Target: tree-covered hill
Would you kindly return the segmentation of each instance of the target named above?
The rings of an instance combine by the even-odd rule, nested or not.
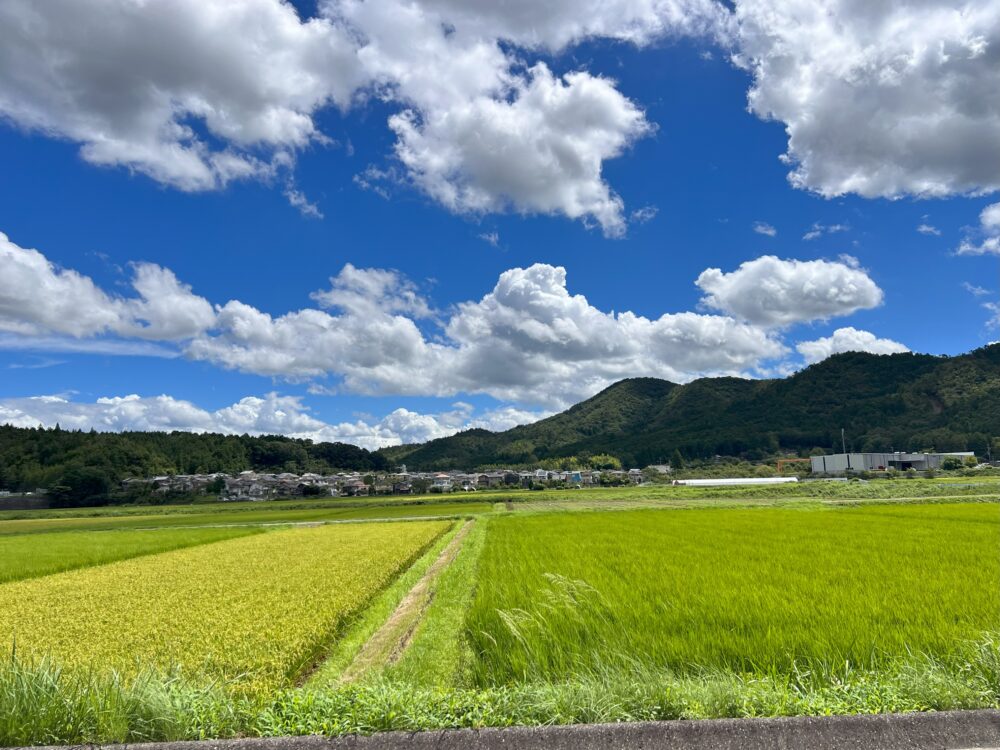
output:
[[[704,378],[682,386],[651,378],[626,379],[556,416],[500,433],[473,430],[423,444],[393,447],[379,451],[391,463],[405,462],[410,469],[440,469],[534,462],[553,458],[611,453],[632,467],[668,460],[678,450],[685,458],[703,458],[718,454],[756,458],[782,451],[840,451],[840,428],[845,430],[849,450],[974,450],[983,455],[992,443],[1000,443],[1000,345],[992,345],[961,356],[840,354],[783,379],[749,380],[734,378]]]
[[[316,443],[277,436],[259,437],[209,434],[146,432],[104,433],[0,426],[0,488],[22,491],[65,484],[67,476],[76,479],[84,478],[95,485],[95,494],[104,494],[97,485],[113,488],[125,477],[146,477],[165,474],[224,473],[233,474],[250,469],[265,472],[307,472],[328,473],[335,470],[379,470],[386,466],[385,457],[355,446],[341,443]]]

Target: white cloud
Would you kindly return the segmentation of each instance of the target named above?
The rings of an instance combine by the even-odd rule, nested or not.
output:
[[[823,225],[819,223],[814,223],[808,231],[803,235],[802,239],[808,241],[814,240],[826,234],[832,234],[844,232],[850,228],[844,224]]]
[[[0,113],[23,127],[78,142],[84,159],[97,165],[124,166],[182,190],[216,189],[233,180],[267,176],[291,159],[291,153],[320,138],[313,119],[314,110],[333,102],[346,107],[355,89],[364,82],[350,34],[325,18],[301,21],[290,4],[273,0],[177,0],[168,4],[93,0],[53,0],[41,4],[25,0],[11,0],[0,5]]]
[[[287,183],[284,194],[290,205],[298,209],[300,213],[304,216],[317,219],[321,219],[325,216],[315,203],[311,202],[303,192],[297,188],[291,183]]]
[[[991,254],[1000,255],[1000,202],[986,206],[980,213],[980,226],[976,232],[972,232],[962,240],[957,252],[962,255],[984,255]]]
[[[831,336],[821,338],[811,341],[800,342],[796,347],[797,351],[802,355],[807,364],[817,363],[835,354],[846,352],[866,352],[874,354],[883,354],[904,353],[910,351],[905,345],[887,338],[879,338],[872,333],[867,331],[858,330],[852,327],[836,329]]]
[[[655,218],[658,213],[658,209],[656,206],[648,205],[632,211],[629,220],[632,223],[639,224],[643,224],[648,222]]]
[[[595,37],[610,38],[642,45],[663,37],[679,35],[724,37],[729,34],[730,18],[722,4],[708,0],[553,0],[546,2],[531,0],[516,0],[500,3],[489,0],[422,0],[421,4],[464,31],[482,36],[494,36],[530,48],[544,48],[557,51],[573,43]]]
[[[620,236],[625,232],[624,203],[602,178],[602,163],[616,156],[653,129],[640,109],[616,90],[612,81],[583,72],[574,72],[558,78],[541,62],[524,75],[509,80],[508,97],[480,96],[444,107],[407,110],[390,118],[390,126],[397,136],[396,155],[406,167],[414,184],[450,210],[461,213],[490,213],[511,210],[521,213],[557,214],[598,223],[607,236]]]
[[[766,222],[758,221],[753,224],[753,231],[755,232],[769,237],[773,237],[777,235],[777,229]]]
[[[792,167],[791,184],[829,197],[853,192],[865,197],[938,196],[1000,189],[1000,6],[993,0],[969,0],[961,3],[917,2],[858,2],[854,0],[791,0],[777,4],[768,0],[740,0],[735,4],[739,38],[737,60],[754,75],[749,97],[750,109],[761,117],[784,123],[789,140],[785,159]]]
[[[745,263],[730,273],[708,268],[696,281],[705,294],[701,304],[724,313],[668,312],[657,317],[601,310],[568,289],[566,268],[539,263],[501,273],[494,288],[477,300],[462,302],[445,311],[435,310],[416,285],[395,270],[357,268],[349,263],[311,298],[319,305],[272,315],[236,299],[214,308],[166,269],[149,264],[135,265],[135,298],[110,297],[85,276],[52,266],[41,254],[8,244],[4,266],[29,268],[30,278],[20,280],[36,290],[30,306],[0,289],[2,330],[0,348],[61,351],[88,350],[168,356],[181,352],[190,358],[249,373],[311,383],[314,392],[453,397],[462,393],[486,394],[503,401],[555,409],[568,406],[625,377],[652,376],[683,383],[700,376],[729,375],[750,377],[768,373],[788,352],[780,328],[794,323],[828,318],[880,305],[883,294],[854,258],[843,256],[838,262],[783,260],[768,255]],[[57,304],[68,298],[85,299],[92,310],[107,313],[88,325],[66,330]],[[143,339],[168,342],[173,348],[160,348]],[[331,388],[315,380],[330,380]]]
[[[104,355],[130,357],[134,356],[173,359],[181,356],[181,352],[175,348],[146,341],[142,341],[94,338],[76,338],[68,336],[34,335],[21,335],[0,333],[0,350],[11,351],[30,351]]]
[[[1000,303],[993,302],[983,303],[983,306],[992,316],[986,325],[990,328],[1000,328]]]
[[[170,431],[174,430],[228,434],[277,434],[316,441],[347,442],[371,449],[444,437],[472,427],[501,430],[548,416],[548,412],[530,412],[507,406],[485,411],[477,415],[469,404],[456,404],[454,409],[436,414],[422,414],[404,409],[397,409],[379,420],[327,423],[311,415],[298,397],[270,393],[262,397],[249,396],[232,405],[211,412],[190,402],[165,395],[144,398],[134,394],[122,397],[102,397],[93,402],[76,402],[62,396],[46,396],[0,400],[0,424],[28,427],[59,425],[67,429],[110,431]]]
[[[255,179],[282,184],[289,203],[311,218],[323,214],[294,184],[290,174],[299,155],[311,145],[333,143],[317,129],[316,113],[333,105],[345,110],[375,97],[400,108],[387,122],[397,137],[395,154],[403,168],[398,176],[394,164],[355,177],[356,184],[388,197],[378,178],[406,181],[452,211],[559,214],[597,224],[610,236],[623,233],[624,202],[602,178],[602,164],[654,129],[638,106],[618,92],[611,81],[581,70],[554,76],[543,63],[526,61],[523,53],[553,51],[588,38],[613,38],[643,44],[668,35],[694,34],[726,39],[731,15],[715,0],[629,0],[544,3],[461,3],[450,0],[332,0],[319,4],[318,16],[304,20],[283,0],[179,0],[168,5],[121,0],[55,0],[43,4],[14,0],[0,7],[0,116],[24,128],[78,143],[82,157],[93,164],[128,168],[181,190],[216,190],[235,180]]]
[[[876,307],[882,303],[883,293],[865,271],[845,262],[783,260],[773,256],[764,256],[742,264],[736,271],[725,273],[719,268],[706,269],[695,282],[706,294],[701,301],[704,306],[725,312],[758,325],[778,326],[848,315],[858,310]]]
[[[917,226],[917,231],[922,234],[936,236],[941,236],[941,231],[934,226],[926,223],[922,223]]]
[[[968,282],[963,282],[962,287],[968,292],[974,296],[978,297],[981,296],[985,296],[991,294],[990,290],[980,286],[972,284]]]
[[[21,248],[0,232],[0,331],[32,336],[61,335],[79,338],[109,333],[148,339],[171,340],[190,338],[212,325],[216,315],[207,300],[193,294],[188,286],[180,283],[171,271],[149,263],[134,263],[132,286],[139,296],[135,298],[112,297],[97,287],[91,279],[71,270],[58,268],[37,250]]]
[[[493,231],[491,232],[486,232],[478,234],[478,238],[494,247],[498,247],[500,242],[500,237],[497,231]]]

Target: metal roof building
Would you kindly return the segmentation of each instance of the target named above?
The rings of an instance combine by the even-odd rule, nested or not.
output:
[[[812,474],[842,475],[849,472],[894,470],[904,471],[910,469],[920,471],[941,469],[945,457],[967,458],[975,455],[970,452],[930,453],[887,452],[889,453],[843,453],[811,457]]]

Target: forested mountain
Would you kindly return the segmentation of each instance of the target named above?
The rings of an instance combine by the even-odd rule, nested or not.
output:
[[[211,434],[144,432],[107,433],[71,431],[57,429],[30,429],[0,426],[0,488],[23,490],[66,484],[67,474],[78,480],[82,473],[88,481],[95,483],[95,494],[102,494],[96,484],[114,488],[125,477],[146,477],[164,474],[223,473],[234,474],[249,469],[266,472],[307,472],[328,473],[334,470],[379,470],[386,466],[384,457],[355,446],[341,443],[316,443],[277,436],[258,437]]]
[[[703,378],[682,386],[651,378],[627,379],[551,418],[500,433],[472,430],[420,445],[399,446],[375,452],[340,443],[314,443],[282,437],[150,432],[106,433],[0,427],[0,488],[23,490],[82,482],[94,483],[95,495],[114,491],[124,477],[179,473],[237,473],[244,470],[328,473],[335,470],[378,471],[405,462],[409,468],[425,470],[530,464],[569,457],[615,456],[629,467],[670,460],[675,451],[688,460],[720,455],[757,459],[783,451],[840,451],[840,429],[845,428],[849,450],[934,449],[1000,453],[1000,343],[957,357],[904,354],[885,356],[851,353],[834,356],[784,379]]]
[[[840,354],[783,379],[704,378],[682,386],[651,378],[626,379],[564,412],[539,422],[500,433],[472,430],[421,445],[398,446],[380,451],[392,464],[404,461],[410,469],[439,469],[507,464],[527,464],[552,458],[612,454],[631,467],[669,460],[676,450],[689,459],[723,455],[755,459],[784,450],[807,454],[814,450],[840,452],[840,429],[845,428],[849,450],[974,450],[983,455],[992,442],[994,453],[1000,453],[1000,343],[961,356]]]

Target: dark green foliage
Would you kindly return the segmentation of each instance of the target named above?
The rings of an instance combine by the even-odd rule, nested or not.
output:
[[[414,469],[439,469],[539,462],[552,458],[608,453],[630,466],[667,462],[679,453],[684,461],[723,455],[758,460],[784,450],[806,455],[812,452],[841,452],[840,428],[846,429],[848,451],[903,450],[975,451],[984,457],[991,440],[1000,449],[1000,344],[955,357],[908,354],[879,356],[863,353],[842,353],[781,380],[748,380],[736,378],[704,378],[682,386],[651,378],[626,379],[564,412],[534,424],[499,433],[472,430],[417,446],[399,446],[379,451],[392,463],[404,461]]]
[[[51,501],[59,507],[106,503],[111,498],[124,502],[150,501],[148,487],[136,487],[126,491],[120,487],[121,480],[130,477],[148,477],[167,474],[222,473],[233,474],[247,470],[257,471],[328,472],[336,470],[379,471],[387,466],[384,456],[352,445],[321,443],[275,436],[260,437],[208,434],[145,432],[105,433],[21,428],[0,425],[0,488],[21,491],[48,488]],[[216,493],[222,488],[217,485],[211,489]]]

